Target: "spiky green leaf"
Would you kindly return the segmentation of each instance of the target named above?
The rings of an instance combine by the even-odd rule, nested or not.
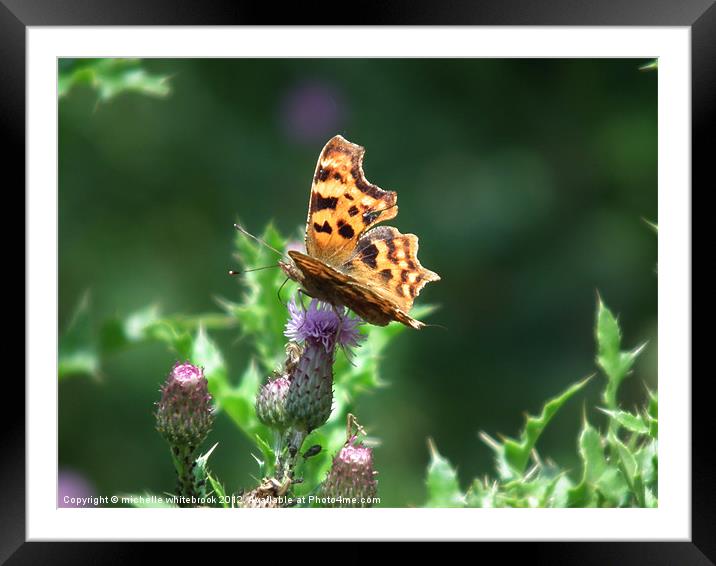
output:
[[[460,490],[456,471],[449,462],[449,461],[440,455],[433,441],[429,442],[430,450],[430,461],[427,473],[427,484],[428,498],[425,506],[438,508],[459,507],[465,506],[465,496]]]

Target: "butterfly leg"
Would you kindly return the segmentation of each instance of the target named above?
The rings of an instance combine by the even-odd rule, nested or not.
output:
[[[299,299],[298,301],[303,311],[304,315],[308,312],[304,302],[303,297],[306,296],[310,297],[306,291],[300,288],[296,291]],[[297,330],[301,330],[306,321],[307,316],[304,316],[301,324]]]
[[[304,296],[308,296],[310,299],[310,295],[304,290],[300,288],[299,288],[297,292],[299,299],[300,304],[304,312],[304,314],[307,310],[303,300]]]
[[[339,322],[336,332],[336,342],[341,343],[339,339],[341,334],[344,321],[347,315],[347,311],[342,307],[337,307],[331,303],[331,308],[338,318]],[[351,365],[355,367],[355,365],[352,360],[348,349],[341,345],[341,348],[344,352],[345,356],[347,360]]]
[[[339,333],[341,332],[344,319],[344,316],[345,310],[343,314],[339,310],[335,305],[331,304],[331,307],[333,311],[336,315],[338,317],[339,323],[337,330],[337,336],[341,334]]]

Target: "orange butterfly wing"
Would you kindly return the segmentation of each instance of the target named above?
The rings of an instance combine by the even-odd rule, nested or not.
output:
[[[441,279],[436,273],[422,267],[417,258],[418,238],[412,234],[402,234],[393,227],[372,227],[378,223],[397,216],[397,194],[392,191],[385,191],[365,180],[362,165],[365,148],[349,142],[340,136],[335,136],[323,148],[314,174],[305,235],[306,254],[294,251],[289,252],[293,266],[281,261],[281,266],[290,277],[298,281],[309,295],[339,306],[347,306],[366,321],[378,325],[385,325],[394,320],[417,329],[425,325],[407,315],[424,284]]]
[[[398,306],[396,302],[380,292],[380,288],[364,284],[353,277],[331,267],[321,261],[296,251],[288,251],[289,255],[292,259],[299,273],[298,277],[294,277],[290,271],[293,267],[284,265],[287,274],[298,280],[310,296],[341,306],[347,306],[365,321],[380,326],[385,326],[394,320],[416,329],[421,329],[425,324],[411,317]]]
[[[313,178],[305,236],[306,254],[336,267],[347,261],[353,252],[361,235],[376,223],[393,218],[397,215],[397,194],[392,191],[385,191],[366,181],[362,166],[364,147],[351,143],[338,134],[330,140],[321,152]]]
[[[377,227],[367,232],[360,240],[353,255],[343,267],[343,271],[350,274],[359,281],[364,282],[377,289],[379,293],[395,303],[404,312],[409,312],[415,299],[426,284],[441,279],[437,274],[423,267],[417,259],[418,237],[412,234],[402,234],[394,227]]]

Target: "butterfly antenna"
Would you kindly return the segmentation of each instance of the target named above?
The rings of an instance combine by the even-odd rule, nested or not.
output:
[[[442,330],[447,330],[449,329],[445,326],[439,324],[429,323],[422,323],[424,324],[424,328],[428,328],[428,327],[441,329]]]
[[[264,240],[252,234],[238,224],[234,224],[234,227],[243,234],[251,238],[261,244],[265,246],[279,255],[279,256],[284,257],[284,254],[273,247]]]
[[[246,273],[267,269],[273,268],[280,267],[277,263],[276,265],[265,266],[261,267],[244,270],[243,271],[231,270],[228,271],[228,274],[232,276],[237,276]]]

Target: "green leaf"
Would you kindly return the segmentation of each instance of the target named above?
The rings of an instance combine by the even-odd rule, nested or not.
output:
[[[107,354],[119,351],[129,346],[147,341],[152,339],[152,330],[161,320],[159,309],[158,305],[150,305],[134,312],[123,318],[118,316],[109,319],[101,326],[100,337],[103,353]]]
[[[434,508],[465,507],[465,496],[460,490],[458,482],[457,474],[449,462],[439,454],[435,445],[430,439],[429,444],[431,459],[428,467],[427,476],[427,483],[428,499],[425,506]]]
[[[497,481],[489,482],[486,477],[484,480],[475,479],[473,483],[468,490],[466,497],[466,506],[472,508],[494,508],[499,506],[498,501],[498,485]]]
[[[366,324],[361,327],[361,331],[366,337],[365,341],[354,351],[354,357],[350,360],[342,352],[338,352],[334,366],[335,398],[340,402],[350,404],[359,394],[385,386],[385,382],[381,379],[380,368],[383,355],[388,346],[400,335],[408,329],[404,325],[397,323],[392,323],[384,327],[379,327]],[[424,305],[415,309],[412,314],[419,318],[423,318],[433,311],[432,307]]]
[[[604,474],[600,477],[597,483],[598,492],[602,499],[601,507],[620,507],[625,505],[628,499],[629,493],[629,487],[620,469],[610,463],[609,467],[605,470]]]
[[[100,101],[106,102],[124,92],[134,92],[153,97],[163,98],[170,94],[171,89],[168,84],[168,76],[149,73],[143,66],[142,61],[138,59],[113,58],[109,59],[90,59],[60,60],[58,75],[58,98],[64,98],[76,85],[86,85],[96,90]]]
[[[225,488],[211,473],[207,471],[207,477],[208,483],[216,497],[220,506],[224,508],[229,508],[230,500],[226,496]]]
[[[620,468],[639,507],[645,507],[645,502],[644,487],[640,470],[636,459],[630,449],[621,442],[614,434],[610,432],[608,437],[610,445],[615,449],[619,458]]]
[[[584,387],[590,378],[588,378],[571,386],[560,395],[548,401],[544,406],[539,417],[528,416],[523,431],[518,439],[505,438],[501,444],[482,434],[483,438],[496,453],[498,468],[498,472],[502,478],[506,480],[520,477],[525,471],[530,455],[538,440],[547,425],[560,408],[574,395]]]
[[[633,454],[646,486],[652,486],[656,489],[658,478],[658,440],[652,440],[642,446]]]
[[[644,418],[648,425],[649,429],[649,435],[656,440],[658,437],[658,401],[657,392],[647,389],[649,399],[647,408],[644,414]]]
[[[570,490],[574,487],[572,482],[565,473],[559,475],[550,491],[547,492],[540,504],[540,507],[557,507],[559,508],[568,507],[568,498]]]
[[[164,343],[181,358],[186,359],[192,357],[193,340],[192,333],[200,328],[209,329],[220,329],[231,328],[234,323],[233,318],[223,314],[210,313],[191,316],[176,315],[168,317],[162,316],[158,305],[151,304],[124,317],[116,316],[109,319],[102,325],[100,335],[102,355],[107,355],[140,344],[151,342],[157,342]]]
[[[242,336],[250,340],[255,349],[258,361],[267,374],[283,361],[285,339],[283,332],[287,317],[285,301],[296,293],[297,286],[293,281],[289,281],[280,269],[254,269],[277,265],[279,257],[275,252],[236,230],[236,243],[237,257],[245,271],[237,278],[244,290],[241,299],[238,303],[219,298],[219,305],[238,321]],[[270,223],[260,237],[269,245],[279,251],[285,250],[286,242],[277,230]]]
[[[611,420],[615,422],[618,426],[622,427],[631,432],[639,434],[648,434],[649,430],[649,426],[644,421],[641,416],[632,414],[621,410],[615,410],[599,409],[609,416]]]
[[[604,401],[608,409],[613,410],[617,408],[617,403],[616,399],[618,390],[623,380],[629,373],[636,358],[643,349],[645,344],[631,351],[621,351],[621,332],[617,320],[599,297],[596,320],[597,363],[607,377],[607,385],[603,395]]]
[[[238,387],[221,389],[219,393],[219,404],[226,413],[261,451],[265,459],[265,463],[269,471],[273,469],[275,455],[271,446],[272,432],[258,420],[255,410],[255,400],[261,381],[256,365],[252,361],[244,372]]]
[[[658,396],[657,392],[646,389],[649,397],[648,408],[648,415],[654,420],[658,419]]]
[[[227,369],[222,355],[214,341],[210,339],[203,327],[200,327],[194,340],[190,359],[195,365],[203,367],[205,376],[208,381],[209,391],[216,401],[218,406],[221,407],[222,399],[225,392],[229,387]]]
[[[192,469],[193,479],[195,485],[200,486],[198,492],[200,497],[205,497],[209,494],[206,488],[210,485],[209,477],[208,460],[212,453],[217,447],[218,443],[215,443],[207,452],[195,459],[194,465]]]
[[[90,314],[90,305],[89,294],[85,293],[72,314],[69,324],[59,341],[58,364],[58,378],[62,379],[72,375],[98,376],[100,366],[98,346],[92,326]]]
[[[597,504],[596,484],[607,469],[607,464],[604,454],[601,437],[598,431],[590,425],[585,416],[582,431],[579,438],[579,453],[582,463],[583,472],[581,482],[568,493],[568,506],[573,507],[593,507]]]

